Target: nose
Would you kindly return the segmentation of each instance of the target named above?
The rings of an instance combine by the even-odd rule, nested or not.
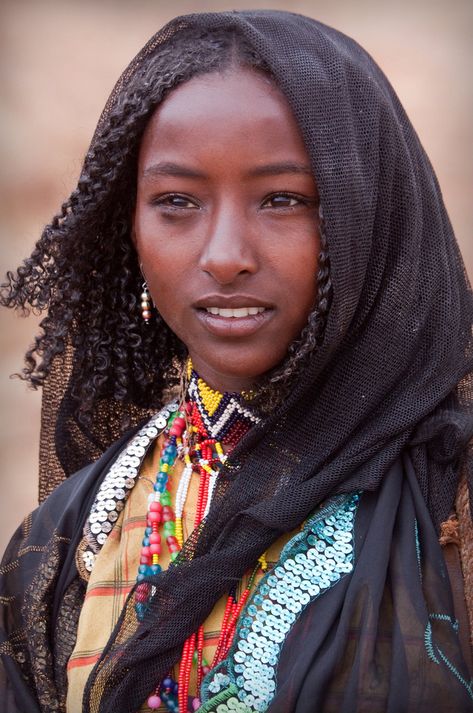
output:
[[[200,256],[199,265],[202,270],[212,276],[219,285],[227,285],[233,283],[238,277],[256,272],[258,268],[253,232],[254,226],[252,227],[243,207],[226,203],[221,206],[215,213],[209,224],[204,246]]]

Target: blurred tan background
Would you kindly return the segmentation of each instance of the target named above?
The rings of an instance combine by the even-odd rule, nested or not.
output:
[[[76,0],[3,0],[0,4],[0,202],[0,276],[26,256],[45,225],[74,186],[86,150],[101,109],[121,70],[154,32],[174,15],[197,11],[242,8],[282,8],[314,17],[351,35],[373,55],[393,83],[431,159],[443,190],[445,201],[469,271],[473,277],[473,81],[473,2],[469,0],[399,0],[395,3],[378,0],[245,1],[136,0],[132,2]],[[37,318],[22,319],[3,309],[0,314],[0,553],[17,524],[36,505],[40,393],[29,391],[21,381],[8,376],[21,368],[23,353],[35,334]]]

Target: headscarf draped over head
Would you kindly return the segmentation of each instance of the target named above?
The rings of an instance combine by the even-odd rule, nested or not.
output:
[[[379,490],[387,473],[406,454],[435,527],[448,516],[453,505],[461,465],[473,427],[471,407],[473,393],[472,294],[434,172],[416,134],[389,82],[369,55],[352,39],[311,19],[285,12],[256,11],[197,14],[175,19],[154,36],[131,63],[118,82],[103,113],[94,140],[106,129],[108,115],[127,91],[127,84],[150,58],[187,29],[223,30],[244,37],[266,64],[290,104],[300,128],[318,186],[329,253],[333,295],[323,342],[288,400],[238,446],[220,480],[211,509],[197,541],[192,538],[182,551],[180,567],[171,568],[156,581],[157,592],[148,617],[135,631],[132,594],[112,640],[90,681],[86,696],[95,701],[100,688],[100,710],[134,710],[147,694],[146,686],[158,680],[178,657],[184,639],[201,624],[213,604],[279,535],[298,526],[324,499],[337,493]]]

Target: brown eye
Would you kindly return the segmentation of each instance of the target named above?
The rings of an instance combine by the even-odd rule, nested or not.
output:
[[[155,204],[166,207],[187,209],[191,209],[199,207],[191,199],[186,196],[178,194],[167,194],[169,195],[162,196],[155,201]]]
[[[297,197],[297,196],[285,194],[276,194],[269,197],[263,202],[262,207],[265,208],[291,208],[296,206],[302,202],[302,199]]]

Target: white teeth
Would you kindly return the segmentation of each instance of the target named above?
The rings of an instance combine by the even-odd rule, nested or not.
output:
[[[226,317],[239,318],[257,314],[261,313],[266,309],[263,307],[244,307],[232,309],[233,308],[227,308],[209,307],[205,310],[211,314]]]

